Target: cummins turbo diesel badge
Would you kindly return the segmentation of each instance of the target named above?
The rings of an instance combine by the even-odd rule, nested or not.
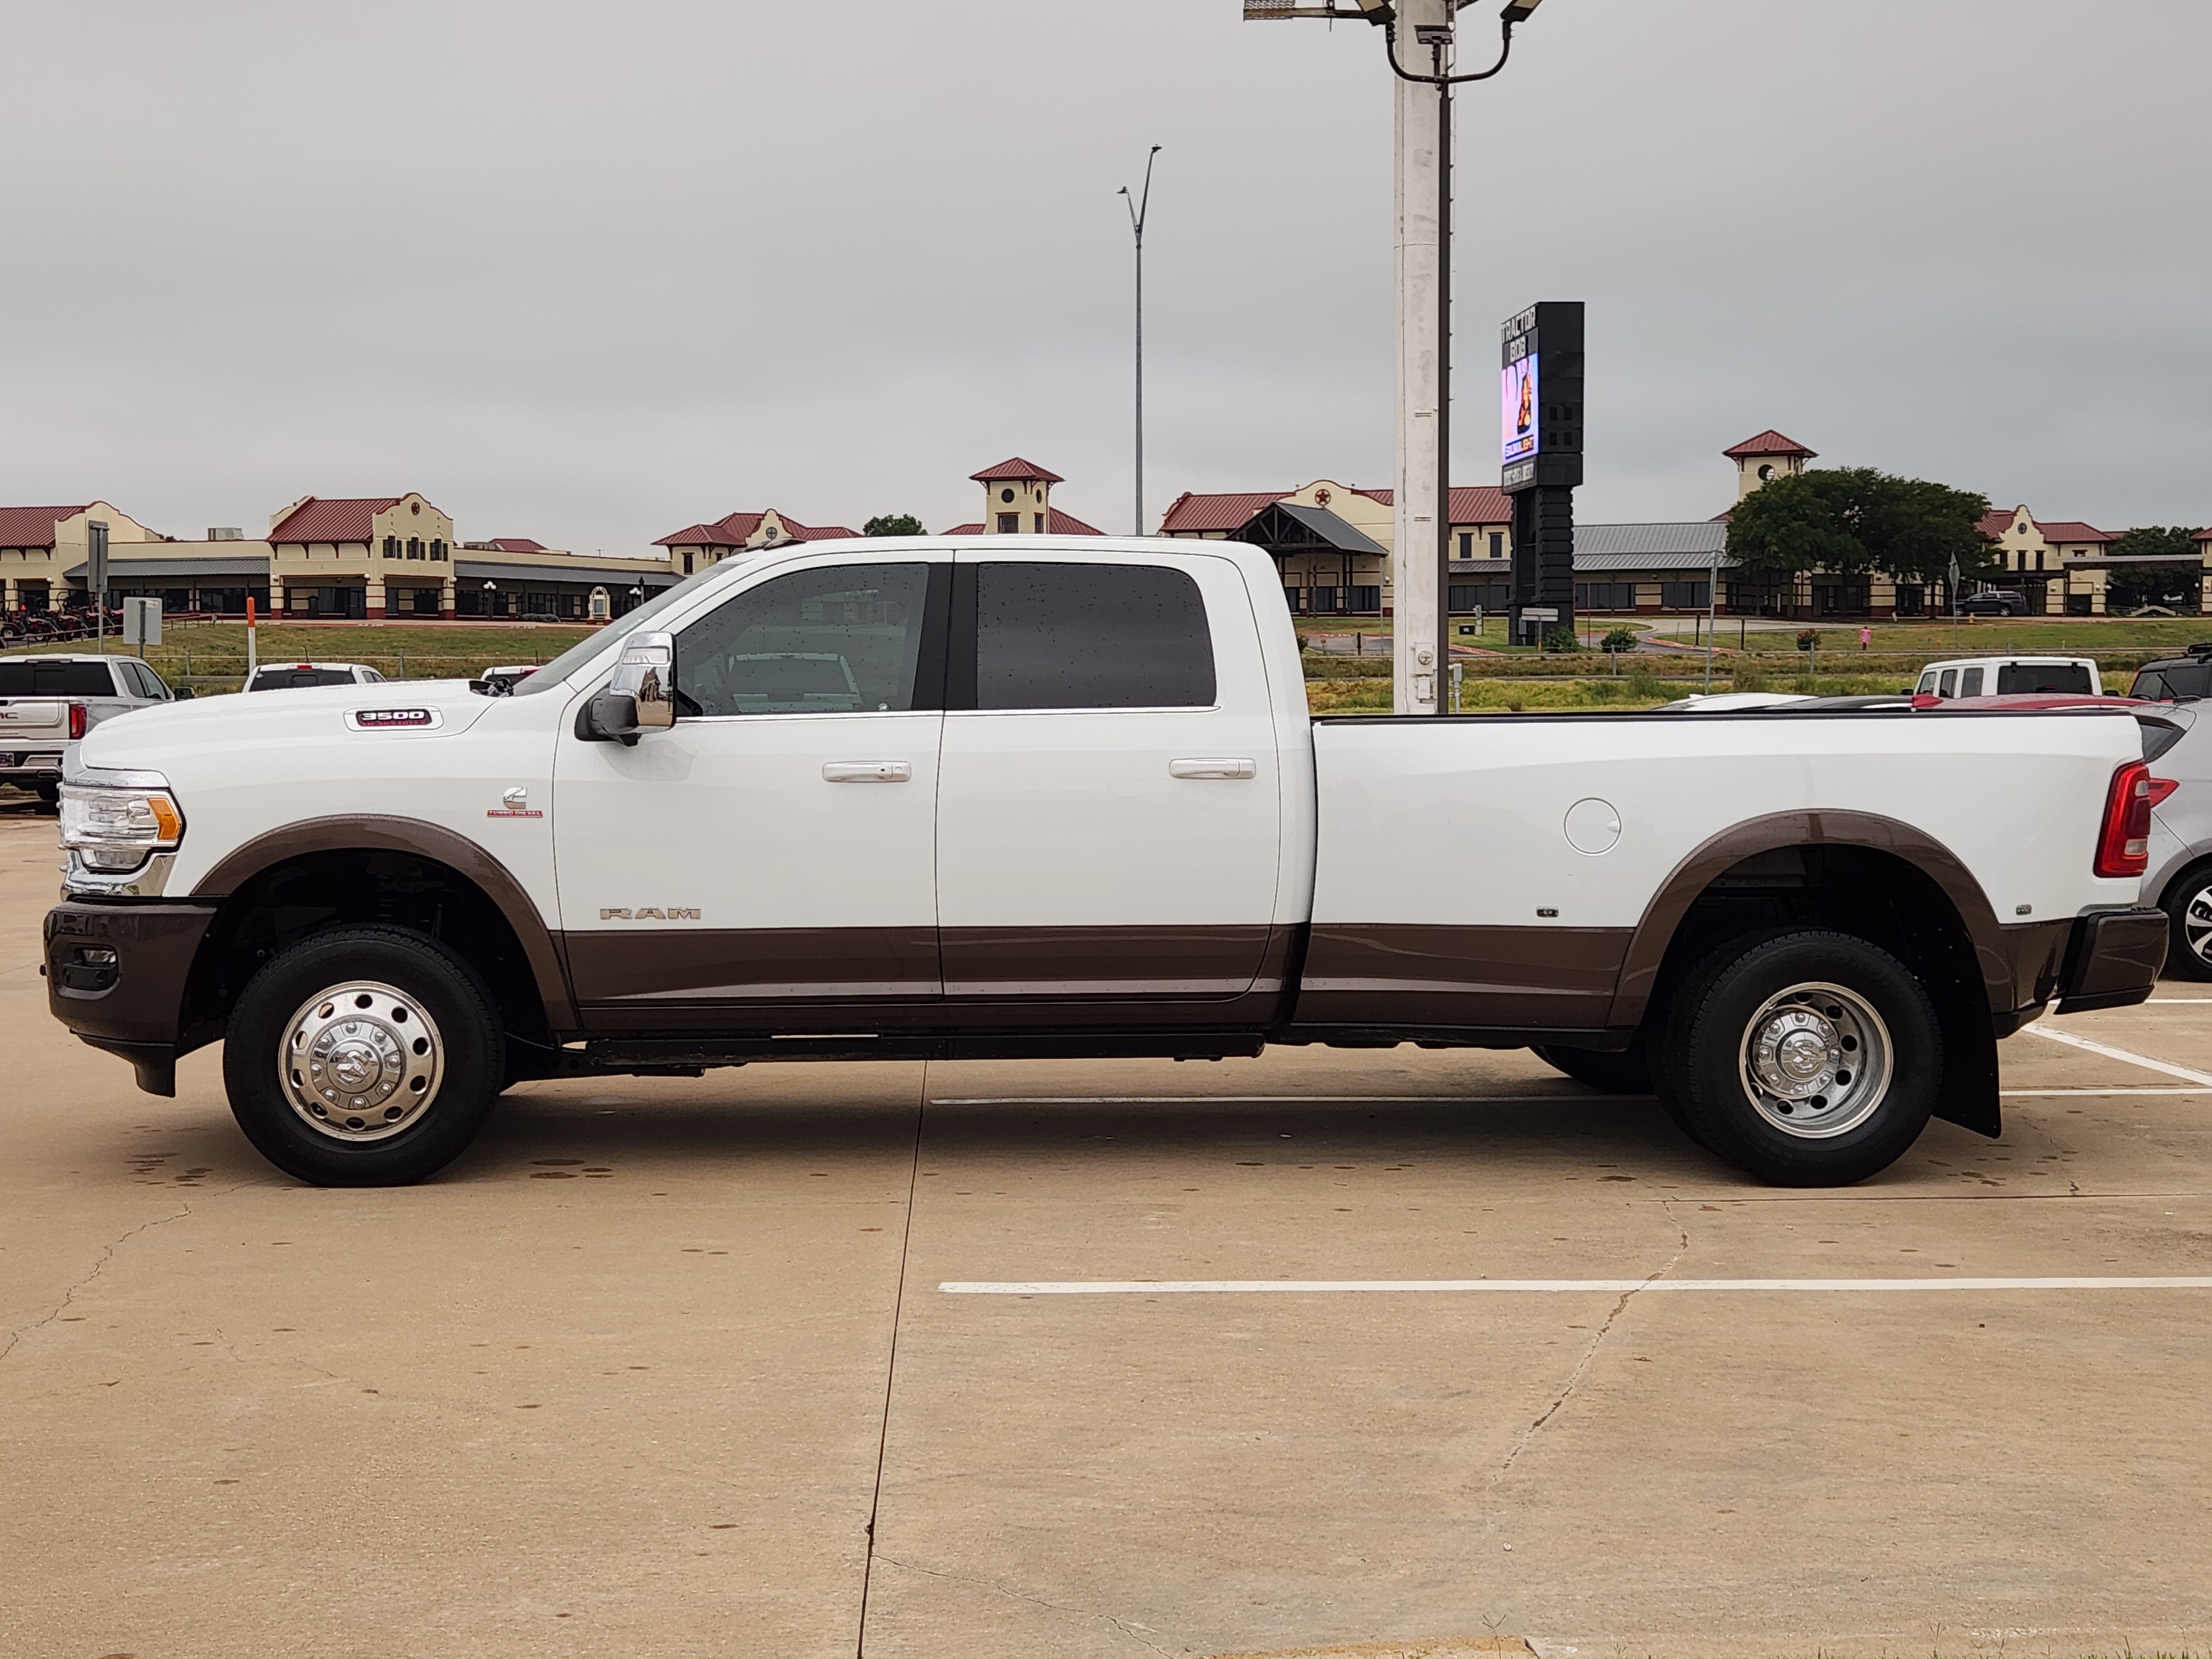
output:
[[[442,724],[440,711],[424,707],[368,708],[347,711],[346,721],[357,731],[435,729]]]

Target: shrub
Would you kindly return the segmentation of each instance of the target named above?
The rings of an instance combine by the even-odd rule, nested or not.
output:
[[[1546,632],[1542,639],[1542,650],[1548,652],[1572,653],[1579,648],[1579,641],[1574,629],[1570,626],[1562,624],[1553,627]]]
[[[1603,637],[1600,648],[1611,655],[1635,650],[1638,638],[1633,631],[1624,627],[1615,627]]]

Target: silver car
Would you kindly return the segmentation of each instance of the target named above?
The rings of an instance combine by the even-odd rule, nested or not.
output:
[[[2212,980],[2212,719],[2202,718],[2205,705],[2191,702],[2158,709],[2156,722],[2144,720],[2145,753],[2153,777],[2153,806],[2148,866],[2142,890],[2142,902],[2163,908],[2172,924],[2166,963],[2169,973],[2197,980]]]

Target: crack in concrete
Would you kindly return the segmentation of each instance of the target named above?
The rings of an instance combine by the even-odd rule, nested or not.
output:
[[[1674,1211],[1674,1200],[1661,1200],[1669,1218],[1677,1227],[1680,1242],[1673,1256],[1637,1286],[1623,1293],[1593,1335],[1580,1360],[1559,1395],[1519,1437],[1491,1480],[1493,1486],[1503,1480],[1523,1450],[1574,1396],[1613,1328],[1642,1288],[1667,1276],[1686,1255],[1690,1239],[1686,1226]]]
[[[192,1214],[190,1203],[173,1214],[152,1218],[132,1228],[104,1247],[89,1273],[66,1288],[60,1301],[43,1316],[15,1329],[9,1335],[4,1346],[0,1346],[0,1361],[4,1361],[23,1337],[57,1321],[73,1303],[76,1295],[98,1279],[117,1250],[122,1245],[143,1232]]]
[[[875,1558],[881,1563],[903,1570],[949,1581],[971,1584],[991,1590],[997,1595],[1078,1618],[1100,1620],[1112,1625],[1125,1635],[1153,1652],[1168,1656],[1170,1650],[1148,1639],[1123,1620],[1115,1615],[1065,1606],[1008,1587],[1000,1583],[922,1566],[892,1558],[879,1552]]]

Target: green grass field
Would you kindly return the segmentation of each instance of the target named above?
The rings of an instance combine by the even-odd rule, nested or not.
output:
[[[334,622],[260,625],[256,643],[260,662],[337,661],[364,664],[392,678],[471,678],[489,665],[547,661],[594,630],[576,625],[517,623]],[[243,623],[193,623],[168,624],[161,644],[144,652],[145,659],[172,685],[189,685],[202,694],[236,689],[244,678],[246,645]],[[12,654],[39,653],[92,653],[94,645],[89,641],[21,648]],[[127,654],[112,637],[106,643],[110,653]]]

